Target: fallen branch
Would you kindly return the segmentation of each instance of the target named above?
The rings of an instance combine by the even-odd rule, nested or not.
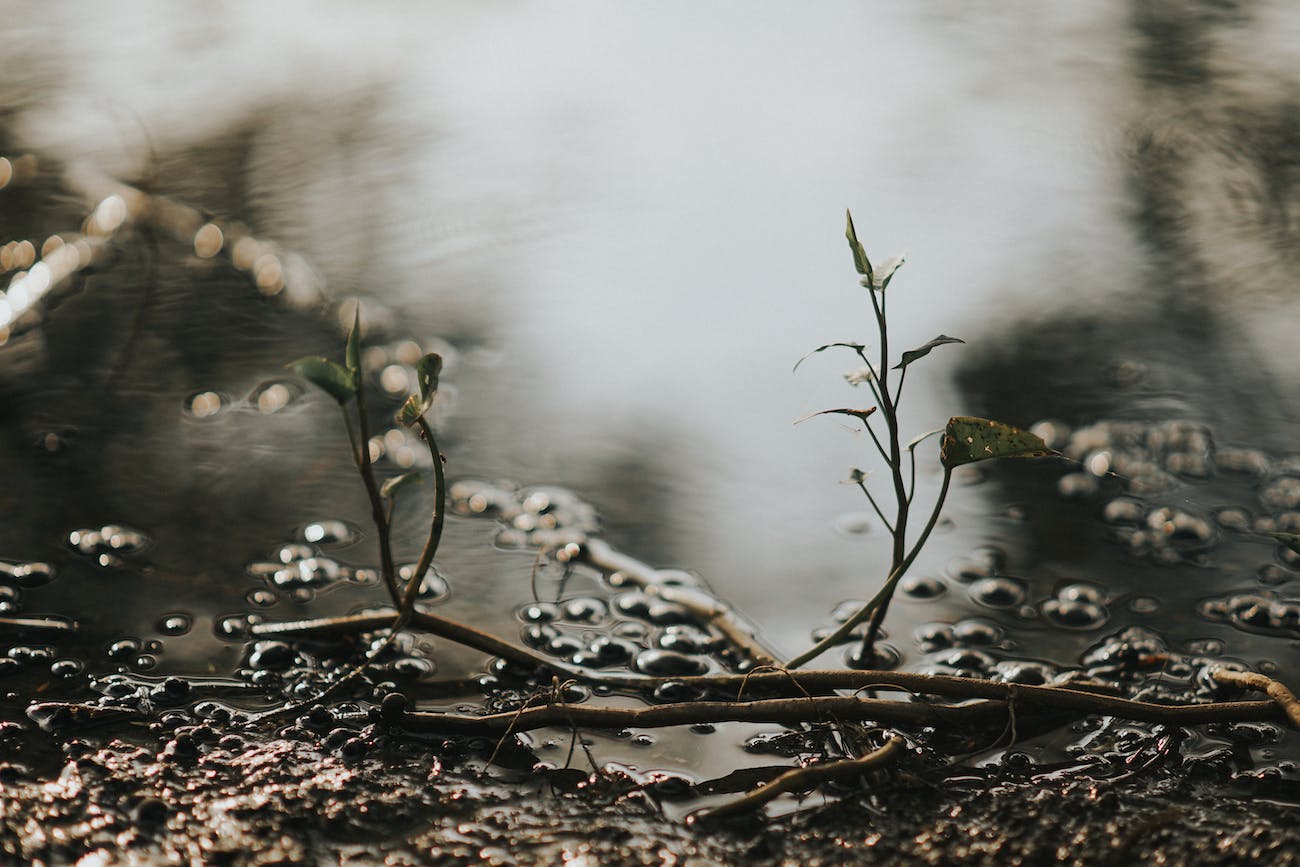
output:
[[[688,817],[688,822],[706,821],[731,817],[757,809],[786,793],[808,791],[823,783],[856,778],[868,771],[894,759],[906,747],[902,736],[894,735],[881,747],[862,757],[819,763],[790,770],[768,783],[716,808],[700,811]]]
[[[643,707],[605,707],[566,703],[555,703],[523,708],[519,711],[481,716],[408,710],[404,696],[385,702],[384,719],[407,730],[484,735],[526,731],[553,726],[575,726],[606,729],[651,728],[731,721],[786,724],[806,723],[819,717],[841,720],[869,720],[883,724],[951,727],[958,730],[977,724],[1000,722],[1008,717],[1010,705],[1007,701],[984,700],[962,705],[936,705],[919,702],[839,696],[816,696],[748,701],[695,701]],[[1138,721],[1182,725],[1280,719],[1282,710],[1272,701],[1221,702],[1192,705],[1163,705],[1077,693],[1071,708],[1056,702],[1038,702],[1039,711],[1066,712],[1074,716],[1100,714]],[[1026,710],[1019,694],[1016,700],[1017,713]]]
[[[1290,689],[1280,682],[1256,672],[1244,672],[1215,666],[1209,673],[1218,682],[1265,692],[1284,713],[1291,726],[1300,730],[1300,703]]]

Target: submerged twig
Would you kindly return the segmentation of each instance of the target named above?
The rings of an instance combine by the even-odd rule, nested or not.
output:
[[[808,791],[823,783],[855,778],[892,760],[904,750],[905,742],[901,736],[895,734],[883,746],[861,757],[819,763],[793,769],[777,777],[768,783],[718,807],[697,812],[688,819],[692,822],[727,818],[758,809],[780,796],[792,792]]]

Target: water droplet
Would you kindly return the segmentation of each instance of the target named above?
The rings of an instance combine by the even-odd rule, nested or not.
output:
[[[1050,683],[1054,674],[1053,670],[1050,666],[1040,663],[1021,661],[1006,661],[996,663],[994,670],[994,679],[1002,682],[1029,685],[1044,685]]]
[[[639,673],[655,676],[693,676],[707,673],[708,669],[707,663],[701,658],[662,649],[651,649],[643,651],[637,655],[634,666]]]
[[[157,628],[160,633],[170,636],[179,636],[188,633],[192,627],[193,619],[190,615],[182,613],[171,613],[163,616],[157,624]]]
[[[54,578],[55,570],[53,566],[46,563],[30,562],[14,564],[6,568],[7,575],[17,586],[25,588],[35,588],[47,584]]]
[[[525,644],[531,647],[540,648],[545,646],[560,634],[556,628],[547,623],[535,623],[524,627],[521,631],[521,637]]]
[[[248,665],[255,669],[268,669],[281,670],[289,667],[294,661],[295,655],[291,646],[284,642],[278,641],[262,641],[254,643],[248,658]]]
[[[347,544],[356,540],[357,535],[349,525],[342,521],[336,520],[320,520],[307,525],[303,530],[303,538],[309,543],[326,545],[333,544]]]
[[[526,622],[543,623],[550,622],[558,618],[560,613],[557,605],[550,603],[542,602],[525,606],[521,608],[518,615],[520,619]]]
[[[275,605],[279,600],[278,595],[272,591],[264,588],[249,591],[245,596],[246,600],[252,605],[263,608]]]
[[[1105,603],[1105,595],[1102,589],[1094,585],[1079,583],[1073,583],[1061,586],[1057,592],[1058,599],[1065,601],[1081,601],[1099,605]]]
[[[638,652],[637,646],[631,642],[607,636],[603,636],[594,640],[589,647],[589,652],[599,661],[600,665],[613,665],[625,663]]]
[[[219,637],[230,639],[242,639],[247,637],[251,623],[249,615],[243,614],[235,614],[214,618],[214,632]]]
[[[1062,497],[1071,498],[1086,498],[1095,495],[1099,490],[1098,480],[1095,476],[1084,472],[1074,472],[1061,476],[1057,483],[1058,492]]]
[[[186,403],[186,410],[194,417],[200,419],[210,418],[220,413],[227,402],[218,392],[206,391],[191,396]]]
[[[547,642],[543,649],[549,654],[561,658],[567,658],[586,650],[586,644],[574,636],[563,634],[558,634]]]
[[[110,659],[121,660],[129,659],[140,653],[143,648],[143,643],[139,638],[127,637],[112,642],[107,648],[107,655]]]
[[[974,619],[967,619],[954,624],[952,628],[952,635],[956,643],[967,646],[992,646],[998,644],[1003,639],[1003,633],[1001,628],[987,621]]]
[[[1279,565],[1271,563],[1261,565],[1257,571],[1257,576],[1260,583],[1269,586],[1275,586],[1285,583],[1291,579],[1291,573]]]
[[[1089,630],[1099,628],[1106,623],[1108,616],[1104,608],[1092,602],[1057,598],[1043,602],[1042,610],[1045,617],[1055,625],[1068,629]]]
[[[698,654],[710,652],[718,646],[719,642],[717,638],[705,630],[688,624],[669,625],[658,638],[657,643],[661,648],[688,654]]]
[[[970,598],[977,603],[991,608],[1008,608],[1018,605],[1025,600],[1026,590],[1023,583],[1015,579],[1004,577],[991,577],[976,582],[969,587]]]
[[[1129,609],[1135,613],[1145,615],[1156,613],[1161,607],[1160,602],[1157,598],[1148,596],[1137,596],[1130,600],[1129,605]]]
[[[302,560],[312,558],[316,552],[314,548],[310,546],[301,544],[289,544],[281,547],[276,554],[277,559],[282,563],[287,565]]]
[[[572,622],[583,623],[597,623],[604,619],[607,612],[606,605],[602,600],[592,597],[581,597],[568,600],[564,603],[563,610],[565,619]]]
[[[898,666],[901,661],[901,653],[893,645],[881,642],[876,642],[871,653],[867,652],[862,642],[858,642],[847,649],[844,656],[847,667],[859,670],[889,670]]]
[[[956,649],[933,657],[933,663],[952,669],[977,673],[984,676],[991,671],[996,663],[995,658],[986,652],[970,649]]]
[[[1214,512],[1215,520],[1218,525],[1224,529],[1239,532],[1250,532],[1252,524],[1252,517],[1247,510],[1237,507],[1225,507]]]
[[[946,593],[946,586],[940,579],[932,577],[909,576],[900,581],[899,589],[906,595],[914,599],[934,599]]]
[[[955,641],[953,625],[945,623],[930,623],[918,627],[914,633],[914,638],[921,650],[925,652],[930,652],[951,647]]]
[[[450,592],[450,586],[447,580],[438,570],[436,566],[430,566],[423,578],[418,593],[418,598],[425,600],[439,599],[447,596]],[[398,571],[403,587],[412,580],[417,564],[407,564],[400,567]]]
[[[1145,508],[1139,501],[1126,497],[1121,497],[1110,501],[1103,509],[1103,520],[1110,524],[1139,524],[1144,518],[1146,513]]]
[[[55,660],[50,667],[50,672],[53,676],[60,677],[72,677],[81,673],[84,669],[84,663],[77,659],[66,658]]]

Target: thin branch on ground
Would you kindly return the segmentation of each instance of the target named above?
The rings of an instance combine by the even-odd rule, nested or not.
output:
[[[779,776],[768,783],[718,807],[698,812],[689,817],[690,822],[706,821],[726,818],[748,813],[787,793],[809,791],[824,783],[856,778],[895,759],[906,748],[902,736],[894,735],[881,747],[861,757],[819,763],[793,769]]]
[[[1210,670],[1211,676],[1217,681],[1224,684],[1238,686],[1264,692],[1274,701],[1285,714],[1292,728],[1300,729],[1300,703],[1290,689],[1278,681],[1256,672],[1245,672],[1219,667]]]

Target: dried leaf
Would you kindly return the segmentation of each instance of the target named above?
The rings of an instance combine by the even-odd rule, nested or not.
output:
[[[407,427],[414,426],[425,410],[425,408],[419,396],[413,394],[408,397],[399,410],[395,417],[397,421]]]
[[[822,345],[812,350],[799,359],[794,366],[793,370],[797,371],[798,367],[813,354],[816,354],[830,348],[841,347],[853,349],[856,352],[861,353],[866,347],[862,344],[846,342],[838,342]]]
[[[906,262],[906,254],[899,254],[886,262],[883,266],[876,269],[873,275],[872,282],[873,287],[883,292],[888,286],[897,270]]]
[[[793,423],[798,424],[811,418],[822,415],[831,414],[842,414],[852,416],[857,418],[865,424],[869,416],[877,410],[874,406],[864,410],[845,408],[839,408],[813,412],[798,419]]]
[[[949,469],[962,465],[995,458],[1026,457],[1041,457],[1057,454],[1039,437],[1031,433],[1009,425],[987,419],[967,417],[953,417],[948,422],[942,444],[941,459],[944,466]]]
[[[398,490],[416,483],[420,480],[421,474],[417,472],[409,472],[386,479],[381,488],[380,492],[383,497],[391,497]]]
[[[899,364],[895,365],[894,369],[904,369],[912,363],[927,355],[936,347],[948,344],[965,344],[964,340],[942,334],[923,345],[903,353]]]
[[[906,448],[910,451],[914,450],[918,445],[927,439],[938,434],[944,433],[945,429],[935,429],[930,431],[920,434],[907,443]]]

